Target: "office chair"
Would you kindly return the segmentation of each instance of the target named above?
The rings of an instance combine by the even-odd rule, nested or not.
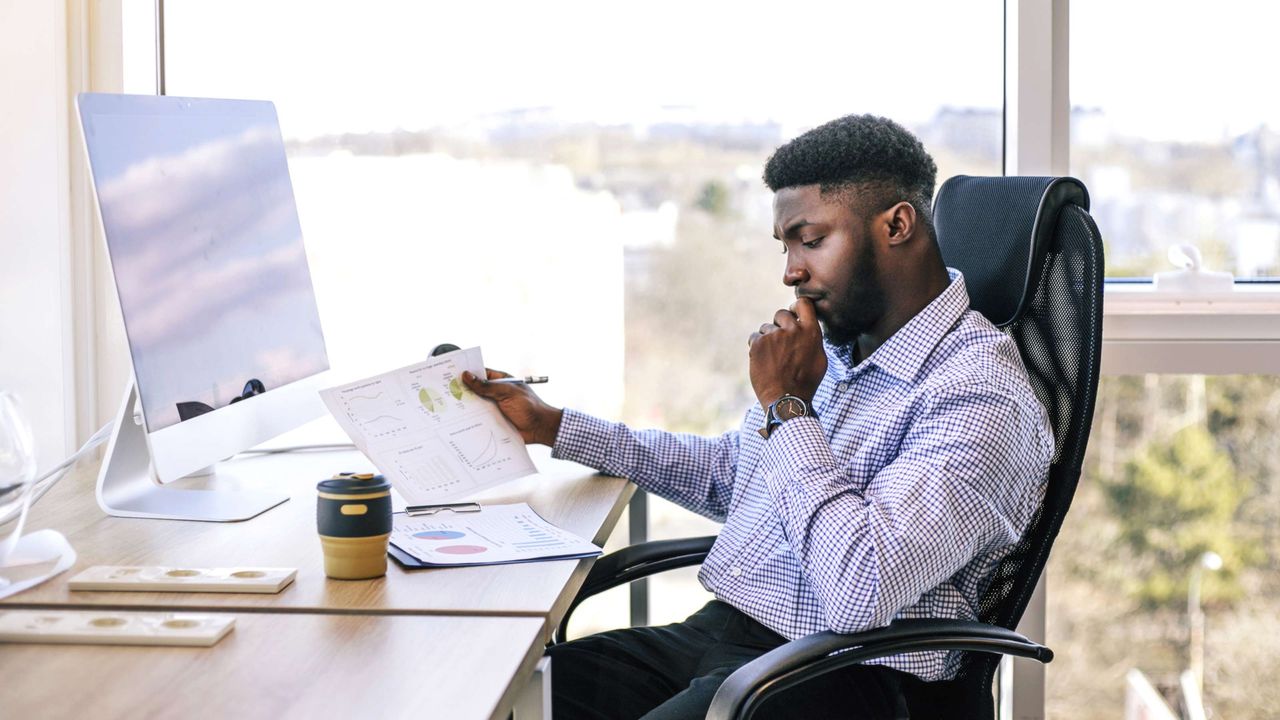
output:
[[[1101,237],[1090,215],[1087,189],[1075,178],[956,176],[940,187],[935,205],[935,224],[944,263],[964,273],[972,306],[1015,340],[1036,394],[1045,407],[1054,432],[1055,447],[1045,496],[1024,536],[996,568],[977,609],[978,622],[918,619],[895,621],[884,627],[851,634],[821,632],[791,641],[743,666],[727,678],[713,699],[708,718],[749,718],[766,698],[823,673],[855,663],[903,653],[926,650],[965,650],[957,676],[950,680],[909,682],[904,689],[911,713],[918,717],[995,717],[992,684],[1000,653],[1050,662],[1053,652],[1013,631],[1027,605],[1075,491],[1090,430],[1098,380],[1102,333],[1103,251]],[[568,613],[586,598],[613,587],[666,570],[702,563],[715,537],[646,542],[602,557],[594,566]],[[556,642],[565,641],[569,614],[557,629]]]

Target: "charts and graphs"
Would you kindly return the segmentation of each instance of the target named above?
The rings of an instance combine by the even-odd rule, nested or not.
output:
[[[483,375],[484,365],[479,347],[438,356],[397,370],[321,391],[321,397],[338,423],[411,506],[447,501],[536,471],[519,434],[491,402],[475,395],[460,380],[464,370]]]
[[[428,530],[420,532],[413,533],[413,537],[426,540],[440,541],[447,540],[452,540],[465,537],[465,533],[451,530]]]
[[[355,389],[341,397],[341,411],[348,421],[359,426],[364,434],[373,439],[380,439],[400,435],[410,427],[411,408],[393,396],[381,382],[373,382],[364,387]]]
[[[522,455],[528,455],[521,439],[499,435],[492,427],[479,422],[466,421],[446,428],[447,443],[462,464],[474,471],[481,472],[492,470],[498,470],[514,462],[519,462]]]
[[[466,357],[455,357],[456,352],[434,358],[423,365],[406,368],[405,375],[409,389],[417,399],[420,411],[430,420],[440,420],[473,411],[477,400],[473,392],[465,386],[461,379],[462,372],[471,368],[466,365]]]
[[[525,503],[484,506],[478,513],[435,515],[428,517],[395,516],[391,542],[400,550],[426,565],[465,565],[519,562],[542,559],[574,558],[599,554],[601,549],[588,541],[547,522]]]

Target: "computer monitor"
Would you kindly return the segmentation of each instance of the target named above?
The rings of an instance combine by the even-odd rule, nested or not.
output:
[[[271,102],[84,93],[76,98],[99,210],[132,361],[132,374],[98,483],[98,501],[107,513],[120,516],[221,520],[247,519],[287,499],[284,493],[257,490],[183,489],[165,485],[309,421],[324,412],[317,393],[329,365],[277,117]]]

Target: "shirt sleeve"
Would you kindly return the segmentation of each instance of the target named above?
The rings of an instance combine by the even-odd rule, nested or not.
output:
[[[643,489],[672,501],[698,514],[723,522],[728,509],[738,453],[738,435],[736,431],[712,438],[654,430],[635,431],[620,423],[612,423],[566,408],[553,447],[552,456],[577,462],[610,474],[626,477]]]
[[[944,582],[976,557],[1016,541],[1028,525],[1045,487],[1053,442],[1042,407],[978,383],[942,390],[927,400],[905,437],[898,457],[871,477],[852,477],[853,469],[839,465],[816,418],[791,419],[775,430],[763,453],[765,484],[776,502],[788,541],[821,604],[828,626],[836,632],[854,632],[884,625],[929,590]]]

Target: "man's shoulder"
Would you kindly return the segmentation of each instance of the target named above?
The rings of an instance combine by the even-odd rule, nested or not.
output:
[[[978,312],[970,310],[965,313],[939,345],[920,376],[918,417],[941,412],[959,418],[958,422],[977,436],[1012,432],[1016,442],[1041,451],[1029,453],[1026,457],[1043,457],[1046,464],[1052,451],[1052,428],[1046,409],[1034,389],[1014,339],[994,326]]]
[[[933,394],[965,388],[988,389],[992,394],[1010,396],[1020,399],[1034,399],[1034,394],[1018,348],[1011,337],[996,327],[977,311],[967,310],[938,344],[923,367],[919,378],[926,394]]]

